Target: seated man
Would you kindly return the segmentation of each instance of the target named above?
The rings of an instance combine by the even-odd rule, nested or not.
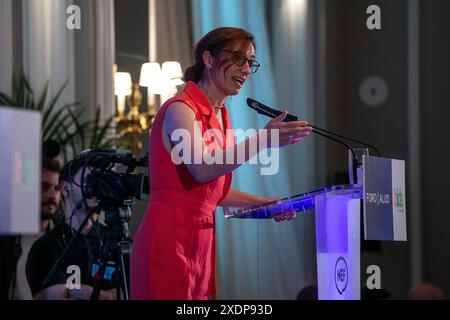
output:
[[[69,242],[80,227],[90,209],[97,207],[97,200],[93,198],[82,201],[81,178],[86,156],[81,154],[64,166],[61,172],[59,182],[64,207],[65,221],[57,226],[34,243],[29,253],[26,267],[28,281],[34,299],[89,299],[96,283],[94,278],[98,269],[98,260],[107,236],[107,228],[97,221],[98,214],[94,213],[74,242],[62,261],[57,271],[48,283],[44,284],[45,279],[54,265],[55,261],[59,258]],[[112,281],[102,280],[98,299],[116,299],[116,290]],[[76,273],[78,269],[80,271],[78,288],[74,288],[72,279],[77,279]],[[86,167],[85,176],[91,171]]]
[[[42,161],[41,178],[41,232],[35,235],[22,235],[17,237],[17,251],[20,255],[17,264],[15,280],[15,284],[12,289],[14,291],[11,297],[15,300],[31,300],[32,296],[26,279],[25,266],[28,254],[31,247],[34,242],[45,233],[49,231],[54,227],[58,212],[60,202],[59,179],[59,175],[61,168],[59,160],[56,158],[51,159],[43,157]]]

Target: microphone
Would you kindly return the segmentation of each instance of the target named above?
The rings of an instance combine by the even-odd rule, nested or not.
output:
[[[356,155],[353,149],[350,145],[345,142],[334,137],[333,136],[339,137],[345,140],[354,142],[355,143],[372,148],[380,157],[381,155],[377,148],[364,142],[353,139],[318,127],[310,124],[308,125],[313,128],[312,132],[316,134],[327,138],[340,144],[345,146],[352,154],[352,166],[353,170],[354,184],[358,183],[357,182],[357,168],[359,165]],[[247,98],[247,105],[251,108],[255,110],[260,114],[273,118],[278,116],[283,113],[282,111],[275,109],[269,107],[251,98]],[[284,120],[285,122],[298,121],[298,117],[290,114],[288,114]]]
[[[366,143],[362,141],[356,140],[352,138],[339,134],[320,128],[311,124],[308,125],[313,128],[313,132],[317,134],[328,138],[332,140],[340,143],[346,145],[349,149],[353,149],[349,146],[341,141],[327,135],[332,135],[348,141],[350,141],[370,148],[376,152],[379,157],[381,157],[381,154],[375,146]],[[275,109],[269,107],[251,98],[247,98],[247,105],[251,108],[255,110],[260,114],[273,118],[278,116],[283,113],[282,111]],[[290,114],[289,113],[283,121],[285,122],[298,121],[298,117]]]
[[[257,113],[273,118],[277,117],[278,116],[282,113],[282,111],[271,108],[251,98],[247,98],[247,105],[251,108],[257,111]],[[290,114],[287,114],[286,118],[284,120],[285,122],[298,121],[298,117],[295,116]]]

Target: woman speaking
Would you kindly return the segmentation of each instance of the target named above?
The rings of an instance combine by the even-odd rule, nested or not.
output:
[[[271,141],[269,133],[278,131],[278,147],[298,143],[308,136],[312,129],[306,121],[283,122],[287,112],[269,121],[265,127],[267,134],[259,133],[236,145],[225,101],[227,97],[237,95],[249,76],[257,71],[260,65],[255,59],[255,41],[253,35],[239,28],[223,27],[210,31],[195,45],[194,64],[187,69],[184,75],[186,84],[183,92],[165,102],[157,114],[151,133],[149,152],[150,199],[146,213],[135,235],[131,263],[131,299],[209,299],[215,288],[215,211],[218,206],[244,207],[274,200],[242,192],[231,188],[232,172],[264,148],[271,148],[263,140]],[[275,217],[276,221],[295,218],[295,212],[288,212]],[[182,141],[172,138],[180,132],[184,133]],[[208,156],[224,161],[204,161]],[[178,148],[180,143],[191,148]],[[229,154],[233,155],[233,161],[229,161]],[[259,148],[249,148],[253,144]],[[237,162],[238,156],[244,159]],[[206,134],[213,131],[213,136]]]

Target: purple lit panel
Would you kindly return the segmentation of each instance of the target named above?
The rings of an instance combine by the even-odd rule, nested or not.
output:
[[[324,193],[315,197],[315,204],[317,259],[318,298],[321,300],[360,300],[360,200],[359,198],[347,193]]]
[[[315,198],[316,204],[315,210],[316,220],[316,228],[317,252],[332,253],[338,253],[348,252],[348,239],[347,235],[348,231],[347,212],[347,203],[352,199],[352,195],[338,195],[340,196],[328,195],[325,193]]]

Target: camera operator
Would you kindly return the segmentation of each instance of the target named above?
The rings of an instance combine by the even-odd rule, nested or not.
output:
[[[93,213],[81,232],[77,237],[62,261],[57,271],[45,285],[44,281],[51,269],[81,225],[89,211],[97,207],[97,200],[93,198],[83,200],[81,187],[83,170],[85,177],[89,174],[90,169],[86,167],[86,153],[82,153],[65,165],[60,173],[59,184],[64,207],[65,221],[57,226],[34,243],[30,251],[26,265],[27,277],[33,297],[37,299],[79,299],[86,300],[91,297],[98,267],[97,263],[104,243],[107,236],[107,228],[98,222],[98,213]],[[116,290],[112,281],[102,280],[100,290],[99,299],[116,299]],[[77,269],[80,271],[79,278],[79,288],[73,288],[69,285],[72,279],[78,279],[73,276]]]

